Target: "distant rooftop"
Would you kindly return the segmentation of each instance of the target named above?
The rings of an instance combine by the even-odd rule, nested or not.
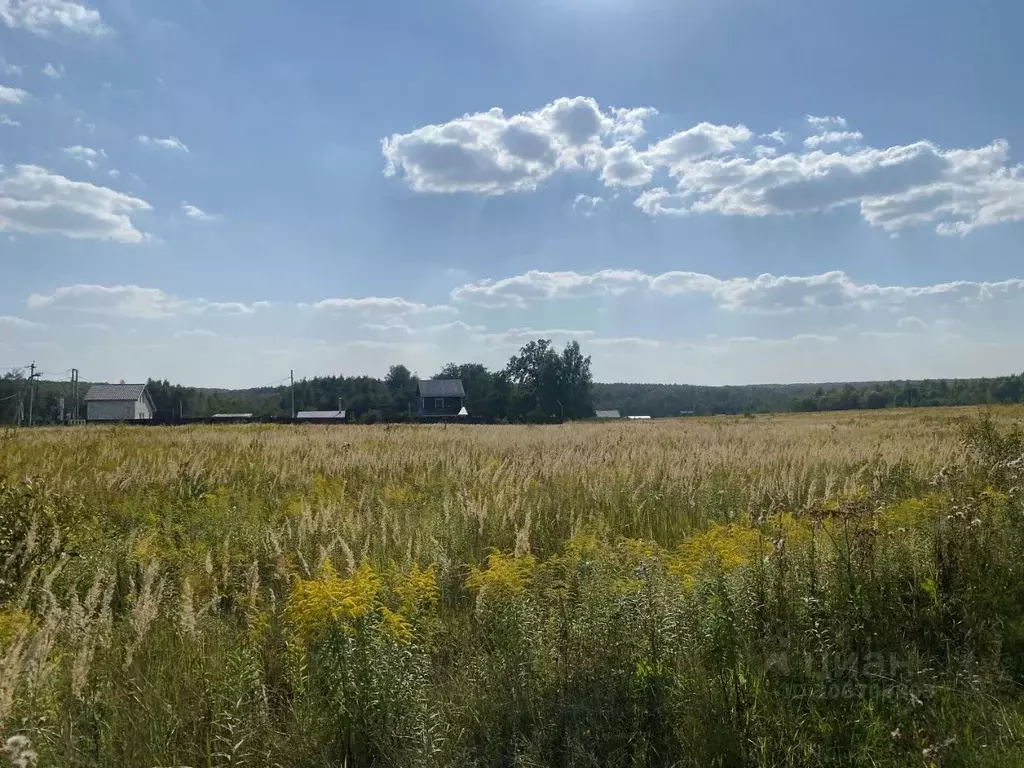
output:
[[[617,419],[622,417],[619,411],[615,409],[610,410],[599,410],[595,411],[596,418]]]
[[[427,398],[456,397],[465,397],[465,392],[461,379],[435,379],[433,380],[423,380],[418,383],[419,396]]]
[[[136,401],[142,396],[147,384],[96,384],[91,386],[84,398],[84,402],[107,401]]]
[[[651,419],[651,415],[632,415],[627,418],[634,420],[647,420]]]
[[[316,411],[300,411],[296,414],[296,418],[301,419],[338,419],[343,420],[346,416],[346,410],[318,410]]]
[[[217,413],[213,414],[212,418],[219,419],[234,419],[251,418],[253,414],[251,413]]]

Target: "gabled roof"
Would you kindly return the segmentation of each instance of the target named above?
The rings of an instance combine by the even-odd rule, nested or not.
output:
[[[418,382],[419,396],[429,398],[452,397],[465,397],[465,392],[462,383],[460,379],[436,379],[432,380],[426,380]]]
[[[607,418],[616,419],[621,418],[621,413],[617,410],[613,409],[611,410],[597,410],[595,414],[597,418]]]
[[[84,398],[84,402],[97,401],[137,401],[142,396],[146,389],[146,384],[96,384],[91,386]]]
[[[301,419],[345,419],[346,414],[346,410],[325,410],[321,411],[300,411],[296,414],[296,418]]]

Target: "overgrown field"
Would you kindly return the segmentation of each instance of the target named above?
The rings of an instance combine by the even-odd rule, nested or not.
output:
[[[1017,410],[944,410],[527,427],[342,427],[56,428],[5,432],[0,437],[0,740],[13,765],[66,766],[631,766],[1024,765],[1024,444]]]

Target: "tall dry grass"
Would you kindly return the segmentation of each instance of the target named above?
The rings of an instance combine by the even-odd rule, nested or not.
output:
[[[988,414],[946,410],[524,427],[246,427],[42,429],[0,436],[0,733],[24,739],[39,765],[842,765],[992,763],[1015,760],[1024,716],[1018,686],[1024,679],[1024,587],[1019,582],[1024,442],[1012,430],[1021,413],[1010,408]]]

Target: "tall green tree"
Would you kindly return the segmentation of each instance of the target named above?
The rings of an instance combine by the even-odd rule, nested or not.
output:
[[[593,415],[591,363],[589,357],[583,357],[578,342],[570,342],[560,356],[552,346],[550,340],[540,339],[526,344],[510,360],[506,368],[506,373],[510,381],[516,388],[515,407],[517,415],[522,417],[535,416],[550,417],[581,418]]]

